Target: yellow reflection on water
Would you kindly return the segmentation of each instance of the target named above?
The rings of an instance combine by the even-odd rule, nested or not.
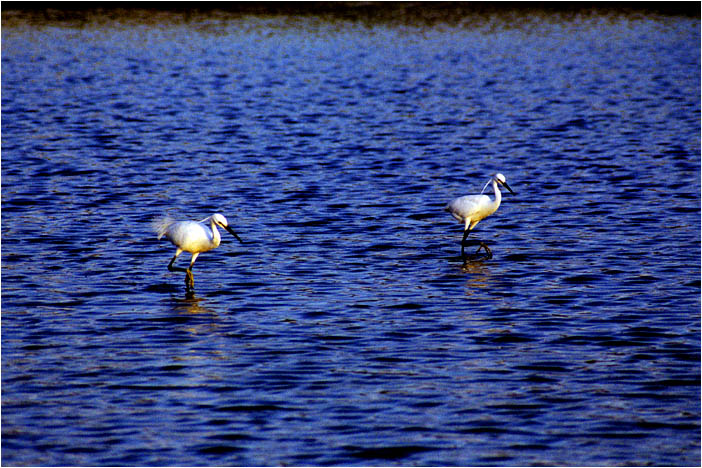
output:
[[[483,292],[491,283],[491,279],[492,277],[490,267],[488,262],[466,262],[461,267],[461,271],[466,274],[465,295],[470,296],[478,292]]]

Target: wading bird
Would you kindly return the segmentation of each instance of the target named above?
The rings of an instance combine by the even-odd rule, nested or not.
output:
[[[455,219],[464,224],[464,231],[461,246],[461,255],[465,262],[466,257],[464,252],[466,239],[470,233],[481,220],[494,213],[500,205],[502,196],[499,187],[501,185],[508,189],[513,195],[514,193],[507,183],[505,177],[500,172],[493,175],[483,188],[483,193],[491,181],[494,192],[494,200],[487,195],[482,194],[462,196],[451,201],[445,208]],[[491,253],[488,247],[484,243],[480,242],[480,246],[476,252],[479,252],[480,248],[484,248],[489,258],[491,257]]]
[[[217,213],[198,222],[194,221],[176,221],[168,217],[164,217],[154,221],[153,228],[158,235],[159,241],[164,235],[177,249],[168,266],[168,271],[186,271],[185,285],[188,292],[193,291],[194,285],[192,270],[193,265],[199,254],[217,248],[220,244],[221,238],[217,226],[225,229],[243,244],[243,242],[235,232],[229,227],[226,218],[222,215]],[[173,265],[178,256],[185,251],[193,254],[188,268],[177,267]]]

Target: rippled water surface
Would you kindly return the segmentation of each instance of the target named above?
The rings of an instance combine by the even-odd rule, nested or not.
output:
[[[672,17],[596,18],[420,27],[263,18],[154,24],[12,25],[2,28],[2,464],[9,465],[699,465],[700,456],[700,20]],[[200,220],[216,211],[225,215],[246,244],[225,233],[219,249],[201,255],[195,265],[195,297],[186,297],[182,274],[165,269],[175,249],[151,233],[150,220],[160,214]],[[462,228],[442,208],[455,196],[479,192],[491,173],[502,172],[517,195],[506,194],[497,213],[480,223],[473,234],[492,248],[493,259],[464,265],[459,257]]]

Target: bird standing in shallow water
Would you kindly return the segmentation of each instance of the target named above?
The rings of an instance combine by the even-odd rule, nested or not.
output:
[[[243,244],[243,242],[235,232],[229,227],[226,218],[222,215],[217,213],[198,222],[194,221],[176,221],[168,217],[164,217],[154,221],[153,227],[157,234],[159,240],[164,236],[178,248],[168,265],[169,271],[182,271],[186,272],[185,284],[188,292],[193,291],[194,283],[192,272],[193,264],[200,253],[214,249],[220,245],[221,238],[217,226],[225,229]],[[191,252],[192,257],[188,268],[176,267],[172,265],[183,251]]]
[[[454,218],[465,225],[464,232],[461,244],[461,255],[465,262],[466,257],[464,252],[466,239],[470,233],[481,220],[494,213],[500,205],[502,196],[499,187],[501,185],[508,189],[513,195],[514,193],[506,182],[505,176],[500,173],[495,173],[483,188],[483,192],[491,181],[495,197],[493,201],[488,195],[483,194],[462,196],[451,201],[445,208]],[[491,253],[488,247],[481,241],[477,253],[481,247],[485,249],[489,258],[491,257]]]

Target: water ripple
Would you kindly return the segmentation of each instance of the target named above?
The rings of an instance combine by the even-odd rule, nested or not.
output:
[[[3,26],[2,213],[2,462],[11,465],[695,465],[700,460],[700,268],[699,19],[652,16],[601,21],[587,17],[535,22],[532,28],[474,25],[413,28],[247,18],[208,27],[200,22],[114,27],[109,24],[74,27]],[[214,212],[224,212],[246,244],[224,237],[219,249],[203,254],[194,266],[196,295],[186,298],[182,275],[166,270],[174,247],[156,241],[148,225],[159,214],[200,219]],[[490,244],[492,260],[464,265],[459,255],[462,227],[441,210],[451,197],[479,191],[490,173],[504,171],[517,195],[506,195],[499,210],[470,234]]]

